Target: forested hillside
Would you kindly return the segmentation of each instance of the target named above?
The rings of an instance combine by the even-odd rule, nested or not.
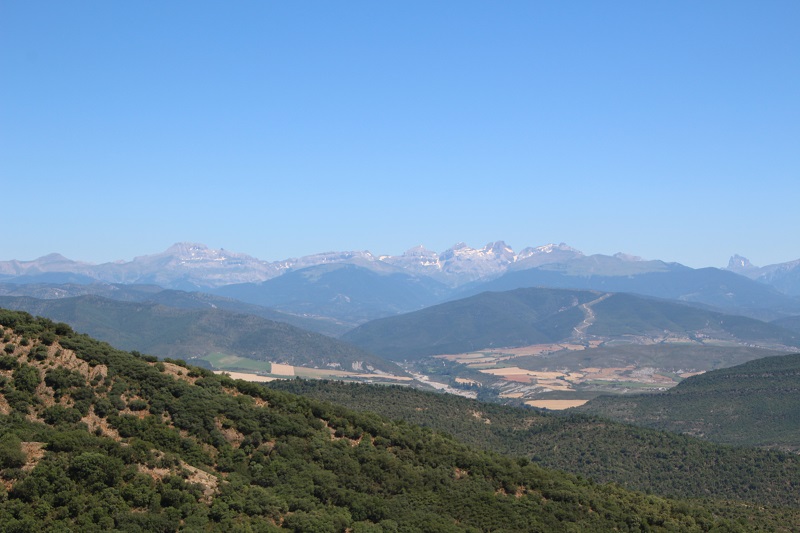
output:
[[[351,328],[333,320],[316,317],[300,316],[282,312],[266,307],[247,303],[230,298],[194,291],[190,292],[172,289],[167,289],[154,285],[146,285],[96,282],[89,284],[67,283],[33,283],[25,284],[0,282],[0,307],[13,308],[1,296],[16,297],[26,296],[40,300],[53,300],[90,295],[127,302],[148,302],[181,309],[221,309],[235,313],[253,315],[278,322],[284,322],[299,328],[331,336],[336,336]],[[47,316],[39,312],[34,312],[27,309],[21,309],[38,315]]]
[[[69,298],[46,300],[23,297],[0,297],[0,304],[68,323],[78,331],[85,332],[119,348],[170,357],[209,359],[214,354],[302,366],[329,367],[351,370],[356,366],[368,371],[369,367],[400,376],[404,372],[394,364],[347,343],[330,337],[264,318],[217,309],[198,309],[176,308],[149,302],[126,302],[90,295]]]
[[[747,317],[727,315],[673,302],[631,294],[544,288],[524,288],[503,292],[486,292],[466,298],[441,304],[410,313],[371,321],[348,332],[342,338],[375,354],[395,360],[412,360],[436,354],[457,354],[495,348],[503,348],[572,341],[585,342],[591,339],[622,339],[629,342],[632,337],[646,339],[652,343],[670,340],[698,344],[720,342],[745,344],[766,347],[800,346],[800,335],[776,325]]]
[[[447,433],[468,444],[501,453],[527,457],[543,466],[565,470],[604,482],[615,482],[625,487],[684,497],[738,499],[770,505],[788,505],[800,507],[800,456],[786,453],[720,445],[673,433],[642,428],[574,413],[556,414],[544,413],[531,409],[480,402],[452,395],[426,392],[408,388],[365,385],[328,381],[291,380],[271,382],[268,387],[338,404],[354,409],[372,411],[392,419],[399,419]]]
[[[487,292],[471,297],[430,307],[412,313],[371,321],[345,334],[342,338],[376,354],[396,360],[411,359],[429,355],[467,352],[489,347],[505,347],[557,342],[569,337],[585,317],[579,306],[599,298],[603,293],[587,291],[571,291],[556,289],[524,289],[500,293]]]
[[[800,354],[762,358],[729,368],[712,371],[687,379],[671,390],[660,394],[617,397],[599,397],[580,408],[584,411],[636,424],[695,435],[715,442],[783,449],[794,451],[800,450]]]
[[[619,531],[705,531],[721,527],[731,532],[763,528],[787,531],[800,526],[800,512],[718,502],[692,503],[627,491],[615,485],[600,485],[571,475],[545,469],[528,461],[476,450],[438,432],[244,382],[178,364],[132,355],[73,332],[68,326],[16,312],[0,311],[3,340],[0,380],[2,404],[0,450],[0,522],[7,531],[74,530],[87,531],[268,530],[317,531]]]

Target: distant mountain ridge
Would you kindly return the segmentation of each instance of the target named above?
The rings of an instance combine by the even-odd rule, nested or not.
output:
[[[415,275],[393,267],[379,271],[350,263],[329,263],[290,271],[283,275],[260,283],[234,284],[211,290],[216,294],[306,317],[319,316],[330,317],[343,324],[356,325],[372,319],[416,310],[436,303],[448,293],[448,287],[430,277]]]
[[[130,261],[116,261],[97,265],[68,259],[59,254],[52,254],[30,261],[0,261],[0,281],[23,283],[40,282],[79,282],[100,281],[110,283],[156,284],[168,288],[191,290],[202,288],[214,288],[230,284],[263,282],[280,276],[290,271],[326,264],[352,264],[383,273],[402,272],[430,277],[452,287],[474,281],[494,278],[513,268],[519,269],[569,261],[585,257],[583,253],[562,243],[526,248],[517,254],[504,241],[496,241],[478,249],[459,243],[439,254],[420,246],[413,248],[398,256],[375,255],[368,251],[329,252],[271,262],[261,260],[243,253],[233,252],[223,249],[212,249],[201,243],[177,243],[160,253],[136,257]],[[617,254],[626,261],[636,262],[639,258]]]
[[[563,243],[529,247],[517,253],[502,240],[475,249],[461,242],[439,254],[420,245],[398,256],[374,254],[368,251],[329,252],[272,262],[224,249],[212,249],[197,243],[177,243],[161,253],[97,265],[67,259],[55,253],[33,261],[0,261],[0,284],[89,284],[94,283],[150,285],[190,292],[211,292],[295,315],[328,320],[339,327],[322,331],[335,334],[372,319],[418,310],[423,307],[484,292],[531,287],[545,287],[634,293],[679,301],[705,308],[767,321],[800,314],[800,260],[758,269],[742,256],[734,256],[727,269],[687,267],[678,263],[644,259],[624,253],[587,255]]]
[[[771,286],[784,293],[795,296],[800,296],[800,259],[783,263],[769,265],[762,267],[758,267],[754,265],[746,258],[737,254],[732,256],[726,269],[749,278]]]
[[[555,263],[522,270],[511,270],[500,276],[484,282],[467,284],[455,290],[450,299],[467,297],[486,291],[503,291],[529,287],[542,287],[636,293],[647,296],[678,301],[688,304],[732,314],[737,314],[761,320],[770,320],[800,314],[800,299],[783,293],[772,287],[755,281],[729,271],[710,267],[695,269],[676,263],[668,263],[661,261],[629,261],[616,256],[592,255],[561,263]]]
[[[0,283],[0,296],[21,297],[29,297],[44,300],[53,300],[91,295],[124,302],[150,303],[183,309],[221,309],[237,313],[253,315],[279,322],[284,322],[300,328],[331,336],[336,336],[348,330],[350,326],[328,318],[319,318],[305,317],[281,312],[277,310],[224,297],[201,292],[189,292],[176,289],[165,289],[156,285],[122,284],[112,284],[101,282],[91,283],[47,283],[25,284]]]

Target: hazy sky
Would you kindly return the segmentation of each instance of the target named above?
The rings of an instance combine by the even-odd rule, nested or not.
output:
[[[419,243],[439,252],[461,240],[474,247],[502,239],[516,249],[561,241],[589,253],[627,253],[699,266],[724,266],[732,253],[741,253],[760,265],[800,258],[800,7],[799,1],[581,1],[179,2],[0,1],[0,6],[0,197],[2,201],[0,259],[31,259],[55,251],[74,259],[102,262],[158,252],[178,241],[193,241],[273,260],[332,250],[364,250],[395,255]]]

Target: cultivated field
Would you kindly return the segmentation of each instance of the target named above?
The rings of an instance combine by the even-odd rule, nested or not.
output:
[[[631,392],[662,391],[675,385],[683,379],[703,372],[688,368],[680,371],[659,369],[654,364],[656,360],[637,361],[630,356],[632,346],[618,347],[604,345],[603,340],[593,340],[584,344],[542,344],[516,348],[483,350],[476,352],[434,356],[434,358],[463,365],[471,376],[454,378],[456,385],[476,386],[482,380],[473,376],[482,374],[492,379],[483,380],[482,386],[490,386],[500,389],[499,396],[506,399],[520,399],[531,405],[553,409],[565,408],[579,405],[598,394],[611,392],[618,393]],[[600,360],[594,354],[608,355]]]

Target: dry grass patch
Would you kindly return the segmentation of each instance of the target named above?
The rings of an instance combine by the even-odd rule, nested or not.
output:
[[[98,416],[94,411],[94,406],[90,406],[89,412],[87,416],[82,418],[81,421],[86,424],[90,432],[95,432],[99,429],[102,435],[102,436],[111,438],[118,442],[122,440],[116,429],[110,426],[107,420]]]
[[[10,414],[12,410],[10,406],[5,399],[4,395],[0,395],[0,415],[6,415]]]
[[[215,425],[229,443],[235,448],[239,448],[245,437],[244,434],[232,427],[225,427],[225,421],[218,417],[215,420]]]
[[[485,417],[483,412],[478,411],[471,411],[471,415],[475,418],[485,423],[486,424],[491,424],[491,420],[489,418]]]
[[[181,366],[172,363],[164,362],[160,362],[164,367],[164,373],[168,374],[172,376],[177,379],[180,379],[189,383],[193,384],[197,381],[198,377],[189,377],[188,374],[189,370]],[[159,363],[149,363],[153,366]]]
[[[214,496],[217,492],[219,480],[216,476],[190,465],[179,459],[179,465],[174,468],[166,468],[152,467],[142,464],[138,464],[137,468],[139,472],[149,476],[155,480],[161,480],[170,475],[180,475],[185,478],[187,483],[195,484],[201,487],[203,495],[201,501],[207,504],[211,504]],[[162,458],[164,454],[156,450],[152,450],[157,458]]]
[[[561,410],[580,406],[589,401],[587,400],[530,400],[525,402],[525,404],[535,407],[553,410]]]
[[[21,448],[26,457],[26,463],[22,468],[23,471],[29,471],[33,469],[43,457],[45,453],[44,447],[47,443],[39,442],[21,442]]]
[[[283,364],[271,363],[270,373],[274,375],[285,376],[295,376],[295,367],[291,365]]]
[[[562,380],[538,380],[537,384],[552,390],[565,391],[574,391],[570,384]]]

